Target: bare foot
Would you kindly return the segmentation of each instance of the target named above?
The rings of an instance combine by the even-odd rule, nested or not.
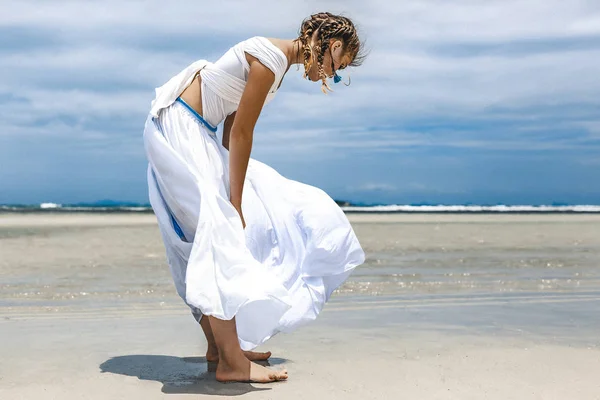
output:
[[[267,383],[277,381],[286,380],[288,375],[286,370],[273,370],[259,365],[249,361],[247,359],[244,361],[236,362],[235,365],[224,360],[220,360],[216,373],[216,379],[221,382],[246,382]]]
[[[269,359],[271,355],[271,351],[265,352],[260,352],[244,351],[243,353],[248,360],[253,361],[265,361]],[[207,349],[206,358],[207,362],[218,362],[219,360],[218,350],[215,345],[213,348],[212,346]]]
[[[271,355],[271,351],[263,352],[243,351],[243,353],[248,360],[253,361],[265,361],[269,359]]]
[[[218,362],[219,358],[218,350],[216,346],[209,346],[206,353],[206,358],[207,362]]]

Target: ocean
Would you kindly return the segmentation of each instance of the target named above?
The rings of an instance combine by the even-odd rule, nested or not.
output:
[[[425,205],[421,204],[401,205],[355,205],[342,201],[336,201],[346,213],[466,213],[470,214],[481,213],[600,213],[600,205],[471,205]],[[149,204],[123,203],[109,201],[90,204],[70,204],[44,203],[29,205],[18,204],[12,205],[0,205],[0,212],[121,212],[143,212],[149,213],[153,211]]]

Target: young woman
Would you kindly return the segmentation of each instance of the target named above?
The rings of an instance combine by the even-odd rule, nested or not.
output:
[[[331,198],[320,189],[285,178],[268,166],[250,158],[254,127],[263,106],[273,98],[291,64],[304,64],[306,79],[322,82],[322,91],[328,91],[327,77],[339,81],[337,70],[361,64],[361,45],[353,23],[347,18],[327,13],[311,15],[302,23],[299,37],[294,40],[269,39],[255,36],[232,47],[215,63],[200,60],[192,64],[157,90],[144,131],[144,143],[149,162],[148,177],[150,201],[158,220],[171,272],[178,292],[202,327],[208,342],[207,360],[218,362],[216,377],[218,381],[241,381],[268,382],[287,378],[287,372],[268,369],[252,362],[267,359],[271,353],[257,353],[249,351],[279,332],[291,330],[303,323],[315,319],[332,293],[364,259],[364,253],[345,215]],[[222,143],[217,139],[215,127],[224,120]]]

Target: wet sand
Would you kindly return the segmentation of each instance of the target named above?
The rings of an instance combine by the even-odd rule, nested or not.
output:
[[[176,295],[166,265],[158,231],[152,215],[107,215],[63,214],[26,215],[2,214],[0,220],[0,399],[106,399],[218,397],[312,399],[600,399],[600,384],[597,378],[600,367],[600,216],[591,215],[349,215],[369,258],[333,299],[317,321],[291,334],[276,336],[263,347],[274,352],[273,366],[285,364],[290,373],[290,382],[262,385],[217,383],[203,356],[205,349],[202,333]]]

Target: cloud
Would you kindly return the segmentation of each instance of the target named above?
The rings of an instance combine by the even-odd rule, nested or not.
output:
[[[371,51],[363,67],[341,73],[352,77],[352,86],[335,85],[332,95],[323,96],[317,83],[307,83],[292,66],[274,102],[265,108],[257,126],[254,153],[265,161],[284,165],[310,157],[318,161],[366,155],[390,161],[416,150],[466,154],[473,151],[511,153],[517,158],[531,152],[564,153],[570,157],[600,151],[600,130],[597,116],[600,109],[600,81],[595,77],[600,69],[600,3],[593,1],[532,0],[446,1],[441,0],[280,2],[272,1],[232,1],[210,4],[194,1],[126,1],[23,1],[11,3],[10,11],[0,14],[0,116],[4,122],[0,135],[8,149],[17,147],[17,141],[46,137],[79,150],[103,152],[105,148],[144,160],[139,140],[154,89],[198,57],[213,60],[238,41],[254,35],[294,38],[302,18],[323,9],[346,13],[358,23]],[[362,180],[399,188],[408,181],[397,175],[392,181]],[[436,160],[441,169],[453,156]],[[0,186],[9,179],[0,173]],[[305,179],[320,180],[315,172]]]
[[[378,1],[366,8],[361,2],[349,2],[346,6],[361,24],[369,39],[373,51],[364,66],[354,72],[354,83],[350,88],[340,87],[329,97],[322,96],[317,85],[304,82],[292,68],[275,106],[277,111],[268,116],[270,122],[297,122],[308,119],[324,124],[339,121],[331,116],[344,115],[350,124],[377,125],[382,119],[402,121],[408,118],[472,113],[483,114],[495,107],[518,109],[525,106],[575,102],[598,104],[599,81],[593,77],[600,66],[600,31],[589,28],[599,8],[588,2],[526,2],[512,1],[472,2],[411,1],[392,5],[388,4],[381,14]],[[214,59],[233,42],[210,46],[215,35],[240,36],[264,31],[263,20],[273,15],[273,24],[268,24],[268,30],[283,37],[292,37],[301,17],[316,5],[277,6],[266,3],[258,10],[253,2],[237,2],[230,7],[206,7],[196,2],[175,2],[169,8],[158,2],[41,2],[23,1],[0,19],[0,26],[45,32],[46,36],[61,44],[20,52],[13,50],[3,56],[0,66],[9,83],[0,88],[9,93],[16,91],[17,83],[35,104],[35,97],[43,101],[58,88],[95,91],[97,96],[88,95],[93,102],[107,106],[114,97],[124,91],[145,90],[151,97],[153,87],[159,85],[194,59],[204,56]],[[587,49],[554,51],[545,46],[537,52],[535,42],[543,40],[547,43],[563,39],[576,40],[583,35],[590,44]],[[517,47],[526,42],[529,49],[516,54],[497,52],[498,44],[508,42]],[[129,104],[134,112],[143,112],[148,103],[140,96]],[[165,36],[170,38],[175,46],[164,47]],[[162,47],[157,51],[151,44],[158,39]],[[298,113],[298,104],[312,104]],[[180,40],[188,41],[188,46],[181,46]],[[590,34],[599,36],[590,42]],[[264,18],[253,18],[264,12]],[[330,2],[337,9],[340,3]],[[195,55],[196,48],[203,51]]]
[[[373,183],[367,183],[357,187],[355,186],[350,186],[347,190],[354,191],[393,191],[397,190],[397,187],[393,185],[386,183],[375,183],[371,182]]]

